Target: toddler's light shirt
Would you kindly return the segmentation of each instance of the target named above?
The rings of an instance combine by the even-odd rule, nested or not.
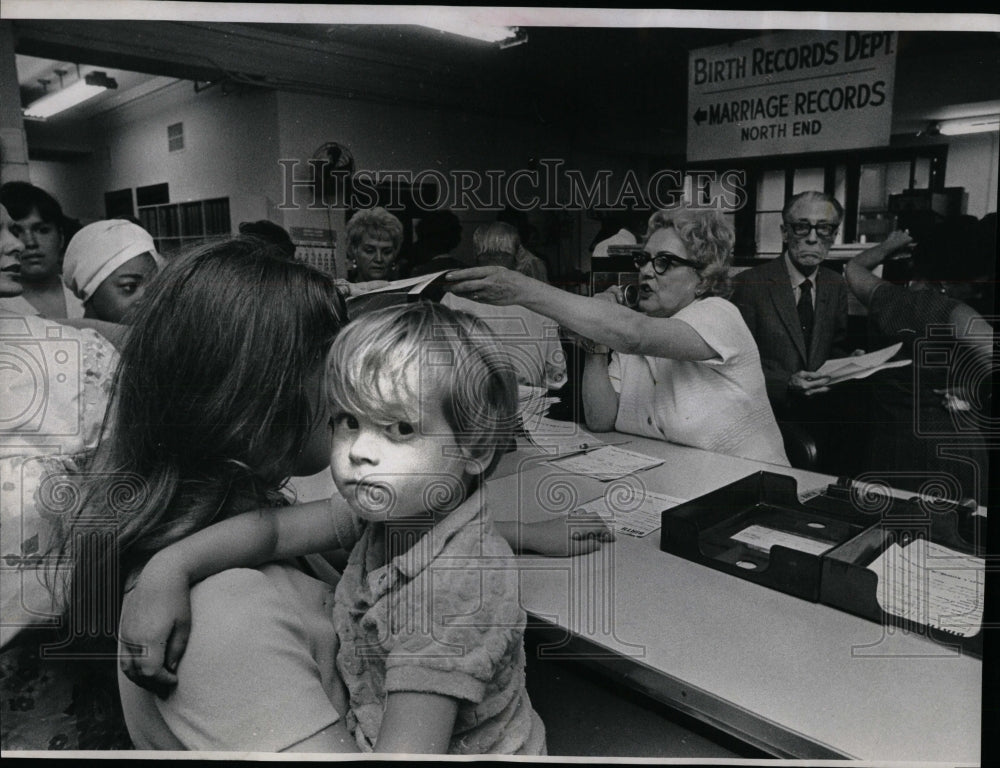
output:
[[[427,533],[386,564],[383,545],[386,526],[369,524],[353,551],[335,595],[334,622],[340,642],[337,664],[350,695],[352,716],[357,722],[355,734],[362,749],[371,750],[377,738],[388,693],[403,691],[433,693],[460,699],[449,754],[545,754],[544,725],[532,708],[525,687],[523,634],[527,616],[518,601],[518,572],[510,545],[495,533],[483,507],[485,496],[478,492],[434,526],[429,524]]]

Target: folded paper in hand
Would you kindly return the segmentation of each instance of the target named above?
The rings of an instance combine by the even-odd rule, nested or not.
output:
[[[604,445],[593,450],[587,449],[584,453],[570,454],[563,458],[553,459],[549,463],[566,471],[591,477],[602,482],[606,482],[664,464],[663,459],[658,459],[636,452],[609,445]]]
[[[438,272],[413,278],[391,281],[385,286],[353,296],[347,299],[348,316],[352,319],[365,312],[421,299],[439,301],[444,292],[444,279],[442,278],[449,270]]]
[[[911,360],[897,360],[889,362],[892,357],[900,351],[902,344],[898,343],[886,348],[862,355],[828,360],[815,372],[816,375],[830,377],[829,385],[852,379],[859,379],[867,377],[881,370],[905,366],[910,364]]]

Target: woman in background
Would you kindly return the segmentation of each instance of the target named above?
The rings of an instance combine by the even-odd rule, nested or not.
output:
[[[0,200],[14,221],[10,231],[25,245],[21,256],[20,279],[23,290],[19,296],[0,298],[0,307],[25,315],[39,315],[52,319],[84,317],[83,305],[62,282],[61,275],[64,248],[71,234],[69,224],[58,202],[46,191],[27,182],[13,181],[0,186]]]
[[[480,317],[497,336],[514,363],[518,384],[552,390],[561,388],[567,381],[566,357],[561,344],[558,325],[548,317],[519,305],[503,306],[489,306],[452,293],[445,293],[442,303]],[[519,237],[515,227],[504,223],[494,223],[476,228],[473,238],[476,251],[476,264],[480,266],[495,266],[518,270]]]
[[[149,282],[156,274],[162,263],[151,236],[139,226],[126,220],[115,219],[97,222],[84,226],[71,240],[66,250],[63,268],[63,282],[84,305],[84,317],[116,323],[121,323],[129,311],[142,297]]]
[[[477,256],[477,265],[498,264],[544,282],[548,282],[547,268],[542,260],[525,249],[516,227],[509,223],[499,221],[479,228],[474,233],[474,245]]]
[[[357,212],[347,224],[346,236],[347,242],[346,249],[348,258],[353,264],[353,268],[349,271],[348,278],[352,283],[363,283],[382,280],[394,280],[397,276],[397,262],[403,238],[403,227],[399,219],[380,206],[372,209]]]

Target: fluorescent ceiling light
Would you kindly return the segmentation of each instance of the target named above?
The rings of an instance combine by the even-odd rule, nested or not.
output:
[[[515,40],[519,37],[519,29],[515,27],[486,24],[470,20],[466,20],[459,18],[443,18],[435,19],[430,23],[419,24],[422,26],[491,43],[502,43]]]
[[[1000,114],[994,114],[967,118],[959,118],[940,121],[937,126],[940,134],[950,136],[995,131],[1000,130]]]
[[[105,72],[91,72],[84,77],[61,89],[43,96],[24,109],[24,116],[30,119],[43,120],[79,104],[109,89],[117,88],[117,82],[113,79],[108,77]]]

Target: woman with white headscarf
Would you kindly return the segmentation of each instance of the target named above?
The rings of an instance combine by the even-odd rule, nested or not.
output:
[[[84,317],[120,323],[130,309],[141,297],[148,283],[158,271],[162,261],[148,232],[130,221],[116,219],[95,222],[80,229],[70,242],[66,250],[63,267],[64,284],[84,303]]]

